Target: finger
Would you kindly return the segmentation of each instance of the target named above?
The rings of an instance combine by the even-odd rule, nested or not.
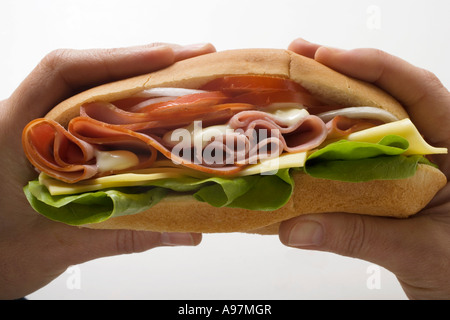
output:
[[[54,237],[58,242],[58,246],[52,251],[55,256],[60,255],[58,260],[71,264],[77,264],[92,260],[97,258],[118,255],[143,252],[157,247],[170,246],[196,246],[202,241],[202,235],[197,233],[164,233],[147,231],[125,230],[96,230],[85,228],[75,228],[67,226],[59,225],[57,226],[52,226]],[[59,255],[58,248],[60,249]]]
[[[199,244],[202,238],[201,234],[191,233],[164,233],[144,231],[126,230],[110,230],[103,233],[105,234],[99,234],[98,230],[94,230],[95,234],[93,233],[89,236],[103,240],[101,245],[97,249],[92,251],[89,256],[85,257],[87,261],[95,258],[107,256],[141,252],[158,247],[167,246],[195,246]],[[81,243],[86,241],[86,239],[80,239]]]
[[[298,38],[291,42],[292,43],[288,46],[288,50],[292,51],[296,53],[310,58],[314,58],[316,52],[320,45],[309,42],[301,38]]]
[[[16,108],[25,110],[16,110],[18,112],[24,111],[29,117],[34,118],[41,116],[59,102],[79,91],[100,84],[151,72],[168,66],[176,61],[212,52],[216,49],[210,44],[183,46],[168,44],[153,44],[149,45],[126,48],[81,50],[56,50],[45,57],[41,62],[23,82],[12,96]]]
[[[400,278],[406,279],[411,268],[416,268],[414,273],[431,272],[426,270],[430,265],[427,260],[436,261],[436,271],[440,269],[439,265],[440,261],[436,260],[435,253],[431,239],[433,238],[429,222],[425,216],[403,220],[341,213],[327,213],[322,214],[303,216],[281,223],[279,236],[282,243],[286,245],[298,248],[325,251],[369,261],[384,267],[393,272]],[[418,265],[422,260],[427,262],[428,266],[424,265]]]
[[[143,47],[113,49],[75,50],[63,49],[54,51],[45,57],[31,73],[21,84],[12,97],[15,101],[15,111],[20,113],[21,111],[33,118],[40,117],[62,100],[85,88],[106,82],[136,75],[140,72],[144,73],[159,69],[171,64],[174,60],[174,54],[172,48],[165,46],[155,46],[147,48]]]
[[[375,49],[366,49],[344,50],[319,47],[314,55],[316,60],[342,73],[377,85],[389,93],[401,102],[418,128],[431,143],[445,146],[449,146],[450,129],[447,125],[450,120],[450,111],[448,107],[450,103],[450,94],[434,74],[411,64],[399,58]]]

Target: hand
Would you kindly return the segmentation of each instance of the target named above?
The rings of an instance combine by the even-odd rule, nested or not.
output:
[[[308,215],[298,217],[282,223],[279,235],[282,243],[296,248],[326,251],[369,261],[384,267],[396,275],[406,294],[411,299],[450,299],[450,187],[448,183],[421,212],[408,219],[397,220],[388,218],[340,213]],[[401,102],[409,114],[411,119],[429,142],[435,146],[450,148],[450,93],[432,73],[414,66],[401,59],[375,49],[344,50],[324,47],[298,39],[290,44],[289,49],[302,55],[310,57],[344,74],[375,84],[388,92]],[[450,156],[444,155],[434,158],[435,162],[448,178],[450,177]]]
[[[22,129],[32,119],[44,116],[51,108],[64,99],[89,87],[116,80],[150,72],[163,68],[179,60],[215,51],[214,46],[207,44],[203,45],[183,46],[163,44],[107,50],[57,50],[45,57],[12,95],[9,99],[0,102],[0,143],[1,147],[0,170],[1,183],[0,188],[0,299],[11,299],[23,297],[44,286],[64,272],[68,266],[85,262],[96,258],[127,253],[139,252],[163,245],[198,245],[201,240],[201,234],[141,232],[126,230],[95,230],[73,227],[51,221],[35,213],[29,205],[22,190],[23,186],[36,177],[22,150],[21,137]]]

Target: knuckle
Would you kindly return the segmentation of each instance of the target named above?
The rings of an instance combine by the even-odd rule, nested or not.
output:
[[[384,64],[386,60],[391,58],[391,56],[386,52],[380,49],[376,48],[363,48],[361,49],[354,49],[354,51],[358,51],[363,55],[370,57],[373,62],[382,63]]]
[[[51,71],[53,71],[61,69],[71,58],[73,54],[73,50],[69,49],[56,49],[47,54],[41,61],[40,66]]]
[[[443,85],[439,78],[436,75],[436,74],[430,71],[425,69],[421,69],[422,75],[423,78],[425,83],[430,86],[436,88],[443,88]]]
[[[362,252],[367,245],[366,243],[368,238],[367,235],[368,230],[364,219],[360,216],[356,215],[352,221],[351,225],[349,227],[349,232],[344,234],[341,244],[341,249],[343,255],[355,257],[360,256]]]
[[[372,48],[374,49],[371,49],[375,57],[379,59],[380,60],[384,60],[390,57],[390,55],[386,52],[382,50],[377,48]]]
[[[159,245],[159,233],[142,233],[138,231],[134,230],[128,230],[122,229],[116,231],[116,242],[117,252],[120,254],[127,254],[141,252],[152,248]]]
[[[117,230],[116,237],[116,242],[117,250],[119,254],[127,254],[135,252],[136,242],[135,244],[134,232],[130,230]]]

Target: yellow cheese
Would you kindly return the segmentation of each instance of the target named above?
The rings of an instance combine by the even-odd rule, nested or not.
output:
[[[51,195],[61,195],[74,194],[99,190],[107,188],[119,187],[136,186],[143,185],[152,181],[163,179],[173,178],[192,177],[201,179],[209,177],[206,174],[187,168],[179,166],[170,161],[156,161],[154,168],[136,170],[129,173],[118,174],[86,180],[73,184],[63,182],[52,178],[43,173],[40,174],[39,179],[40,183],[46,186]],[[293,154],[284,154],[277,158],[265,160],[259,164],[251,165],[242,170],[237,176],[246,176],[256,174],[275,174],[277,170],[284,168],[297,167],[302,167],[307,157],[307,152]]]
[[[108,188],[138,186],[145,184],[147,182],[155,180],[171,178],[179,178],[185,175],[175,172],[173,172],[169,169],[165,169],[161,171],[163,172],[142,174],[128,173],[113,175],[87,180],[73,184],[63,182],[52,178],[42,173],[39,175],[39,182],[47,187],[51,195],[73,194],[94,191]]]
[[[416,155],[439,154],[443,154],[447,153],[447,148],[436,148],[429,145],[423,138],[409,118],[373,127],[368,129],[353,133],[347,136],[346,139],[350,141],[355,141],[375,143],[379,142],[384,137],[388,135],[398,135],[409,141],[409,148],[405,151],[404,155]]]
[[[305,163],[308,153],[306,152],[301,152],[299,153],[287,154],[283,154],[278,157],[272,159],[268,159],[264,160],[257,164],[251,165],[248,166],[238,173],[237,176],[245,176],[257,174],[267,175],[274,174],[280,169],[290,168],[297,167],[303,167]]]

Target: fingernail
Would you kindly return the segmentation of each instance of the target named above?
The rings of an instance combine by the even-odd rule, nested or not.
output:
[[[296,223],[289,233],[288,244],[290,246],[317,246],[322,243],[323,235],[323,230],[322,226],[318,222],[309,220],[301,221]]]
[[[188,233],[175,233],[171,232],[169,233],[161,233],[161,235],[160,240],[163,245],[173,245],[171,246],[178,245],[183,245],[190,246],[194,245],[194,241],[192,235]]]

